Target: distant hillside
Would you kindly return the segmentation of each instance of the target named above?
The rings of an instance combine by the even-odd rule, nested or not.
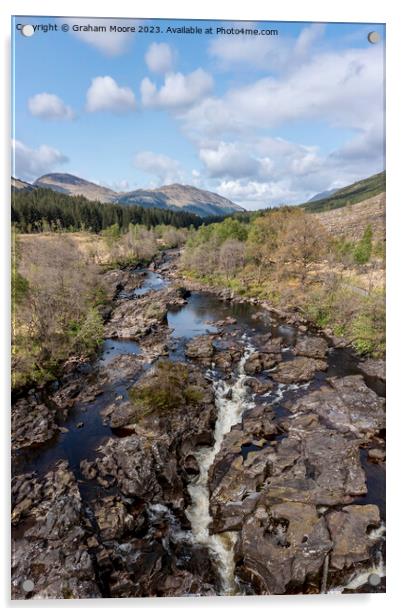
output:
[[[385,192],[385,171],[380,173],[359,181],[351,185],[345,187],[338,190],[328,197],[312,202],[311,201],[300,205],[305,211],[312,212],[322,212],[344,207],[347,205],[352,205],[368,199]]]
[[[371,226],[375,240],[385,240],[385,192],[344,208],[338,208],[331,210],[313,214],[332,236],[341,236],[349,240],[356,241],[361,238],[367,225]]]
[[[117,200],[118,193],[110,189],[93,183],[77,177],[73,175],[65,173],[51,173],[36,179],[33,185],[38,187],[50,189],[59,192],[70,195],[78,195],[83,196],[90,200],[104,202],[113,202]]]
[[[173,184],[150,190],[136,190],[119,196],[118,203],[125,204],[136,204],[146,207],[157,207],[165,209],[181,209],[198,215],[202,217],[222,215],[244,210],[243,208],[218,194],[208,191],[199,189],[189,185]]]
[[[34,187],[30,184],[24,181],[19,179],[12,176],[11,179],[11,190],[14,191],[30,191],[34,190]]]
[[[168,185],[149,190],[141,189],[125,193],[118,193],[112,190],[67,173],[50,173],[39,178],[33,183],[34,187],[46,188],[72,196],[83,196],[92,201],[99,201],[105,203],[114,203],[124,205],[137,205],[147,208],[156,208],[190,212],[201,217],[220,216],[230,214],[234,212],[243,212],[243,208],[218,194],[186,185],[176,184]],[[25,183],[27,187],[31,185]]]
[[[328,190],[318,193],[308,200],[308,203],[310,203],[318,201],[325,199],[329,197],[337,191],[339,189],[331,189],[333,190]]]

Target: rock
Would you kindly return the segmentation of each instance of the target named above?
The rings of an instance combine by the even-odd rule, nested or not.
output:
[[[20,531],[15,533],[12,542],[12,599],[26,599],[27,595],[22,585],[25,580],[31,580],[34,585],[29,597],[38,599],[89,598],[101,597],[91,559],[84,542],[86,534],[83,508],[79,491],[73,475],[69,469],[67,462],[63,461],[47,474],[43,480],[29,478],[33,489],[31,493],[31,506],[29,512],[29,524],[22,527]],[[21,496],[28,478],[26,476],[19,488],[17,499]],[[20,500],[19,505],[24,501]]]
[[[328,525],[334,544],[330,560],[330,566],[336,569],[341,569],[369,559],[370,557],[370,549],[377,539],[369,536],[368,530],[371,526],[380,526],[380,515],[377,505],[350,505],[352,506],[343,507],[341,511],[332,511],[327,514],[326,518]]]
[[[292,592],[303,592],[303,585],[308,576],[318,578],[326,556],[333,546],[324,519],[319,517],[314,506],[301,503],[289,502],[268,506],[262,499],[253,513],[248,516],[243,526],[236,549],[236,574],[242,582],[249,584],[255,594],[284,594],[292,587]]]
[[[258,395],[262,395],[272,390],[275,384],[270,380],[264,380],[252,377],[248,377],[245,382],[246,385],[251,388],[254,393]]]
[[[367,359],[364,361],[359,363],[359,368],[364,376],[366,376],[380,379],[381,381],[385,382],[386,378],[386,365],[385,360],[379,359],[378,360],[372,359]]]
[[[296,357],[295,359],[283,362],[278,365],[277,371],[272,372],[271,376],[275,381],[286,384],[304,382],[311,380],[317,371],[325,371],[327,368],[327,364],[325,361],[302,357]]]
[[[272,368],[281,360],[281,356],[277,354],[271,354],[265,353],[255,352],[250,355],[246,361],[244,366],[244,370],[247,375],[251,375],[263,372]]]
[[[54,438],[58,432],[58,425],[56,421],[56,411],[47,407],[45,404],[38,404],[34,402],[30,402],[26,399],[19,399],[13,406],[11,410],[11,444],[13,450],[22,449],[41,445]]]
[[[292,413],[315,413],[319,416],[323,423],[343,433],[349,432],[359,437],[371,438],[375,434],[385,427],[385,401],[367,387],[361,374],[339,378],[328,378],[328,385],[321,388],[304,396],[294,403],[291,408]]]
[[[297,342],[295,346],[295,354],[301,356],[307,357],[315,359],[325,359],[328,351],[328,345],[324,338],[308,336],[304,336],[302,337],[298,337]]]
[[[82,422],[78,422],[76,425],[77,428],[82,428],[84,426],[84,422],[80,421]]]
[[[183,466],[185,471],[186,471],[187,475],[192,476],[198,475],[200,471],[198,462],[194,455],[189,455],[185,458]]]
[[[198,336],[189,341],[186,347],[185,353],[190,359],[209,360],[213,357],[215,351],[213,343],[213,336],[207,335],[201,335],[203,336]]]
[[[135,525],[134,517],[128,513],[127,509],[120,497],[110,496],[95,502],[95,515],[101,536],[103,540],[118,539],[127,532],[132,531]]]
[[[132,300],[123,300],[118,303],[105,329],[105,336],[112,338],[126,338],[141,341],[150,334],[158,332],[160,335],[164,327],[167,331],[167,312],[172,307],[181,306],[187,302],[181,295],[181,291],[175,288],[165,288],[158,291],[151,291],[145,295],[137,297]]]
[[[275,449],[270,450],[268,454],[269,476],[262,491],[266,490],[268,501],[274,503],[280,501],[296,501],[310,504],[331,506],[351,503],[356,496],[366,494],[367,490],[364,471],[360,464],[359,441],[349,440],[337,432],[317,427],[312,416],[312,423],[303,427],[292,422],[288,438],[282,440]]]
[[[368,450],[368,458],[370,462],[378,463],[383,462],[385,461],[385,457],[386,457],[385,451],[377,448],[373,448]]]
[[[105,364],[100,367],[98,382],[102,384],[109,385],[128,380],[134,380],[141,372],[143,368],[143,360],[137,356],[129,354],[123,354],[114,357]],[[119,396],[114,399],[118,400]]]

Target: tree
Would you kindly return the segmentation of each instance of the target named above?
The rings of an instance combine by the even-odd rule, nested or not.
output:
[[[228,239],[221,245],[219,253],[219,269],[226,277],[228,279],[234,275],[244,264],[245,248],[244,242],[234,239]]]
[[[354,254],[354,259],[357,264],[361,265],[367,263],[370,259],[372,252],[372,246],[373,232],[370,223],[365,229],[363,235],[361,239],[358,243],[355,249]]]

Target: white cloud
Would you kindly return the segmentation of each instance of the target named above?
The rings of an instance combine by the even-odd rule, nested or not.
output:
[[[361,130],[371,125],[375,118],[381,118],[383,114],[383,90],[380,79],[383,74],[383,53],[380,47],[371,46],[370,48],[349,50],[316,54],[294,72],[277,77],[265,77],[245,86],[230,90],[222,98],[210,97],[182,114],[184,125],[189,134],[217,135],[237,131],[275,127],[294,121],[313,120],[325,121],[331,125]]]
[[[217,192],[223,196],[250,209],[260,209],[280,204],[285,204],[294,200],[297,194],[289,189],[287,186],[279,182],[267,182],[232,180],[227,181],[223,181],[218,185]]]
[[[45,119],[53,119],[70,120],[74,118],[74,113],[71,107],[67,106],[57,95],[51,94],[45,92],[43,93],[37,94],[28,99],[28,109],[33,116],[39,117]]]
[[[54,168],[64,163],[68,162],[68,158],[58,150],[47,145],[42,145],[35,149],[30,148],[18,140],[12,140],[13,158],[13,176],[30,181],[46,173],[52,172]]]
[[[69,25],[71,34],[108,56],[115,56],[120,55],[128,50],[131,41],[134,35],[132,32],[122,31],[114,32],[109,30],[109,26],[116,26],[117,28],[124,29],[128,27],[137,25],[137,21],[133,20],[99,19],[73,18],[61,18],[59,22]],[[106,27],[106,32],[100,31],[80,30],[76,31],[72,30],[74,26],[84,28],[89,25],[100,28]]]
[[[220,142],[213,147],[205,147],[200,149],[199,156],[201,160],[204,164],[210,177],[246,177],[256,175],[258,168],[258,161],[246,152],[242,144]]]
[[[162,154],[158,154],[150,151],[144,151],[136,154],[134,158],[134,166],[138,169],[155,177],[159,184],[169,184],[183,181],[183,174],[180,163],[176,160]]]
[[[152,43],[149,47],[145,55],[145,61],[150,71],[158,73],[167,73],[172,69],[174,57],[172,49],[167,43]]]
[[[143,106],[148,107],[171,108],[185,107],[200,101],[205,96],[210,92],[213,86],[213,80],[211,76],[201,68],[198,69],[186,75],[179,73],[168,73],[165,77],[164,83],[161,87],[159,91],[154,83],[148,78],[143,79],[141,83],[141,91]]]
[[[86,108],[88,112],[109,111],[117,113],[123,113],[131,111],[135,109],[135,96],[131,89],[127,87],[120,87],[112,77],[108,76],[100,76],[93,79],[86,95]]]

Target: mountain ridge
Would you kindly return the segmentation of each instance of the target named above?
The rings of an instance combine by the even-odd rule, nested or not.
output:
[[[126,192],[117,192],[108,188],[67,173],[49,173],[38,178],[30,185],[13,177],[14,182],[21,182],[17,190],[32,189],[27,186],[46,188],[69,195],[82,195],[90,200],[123,205],[136,205],[147,208],[153,207],[178,211],[183,210],[201,217],[218,216],[245,211],[241,206],[216,193],[189,185],[176,183],[152,189],[138,189]]]

